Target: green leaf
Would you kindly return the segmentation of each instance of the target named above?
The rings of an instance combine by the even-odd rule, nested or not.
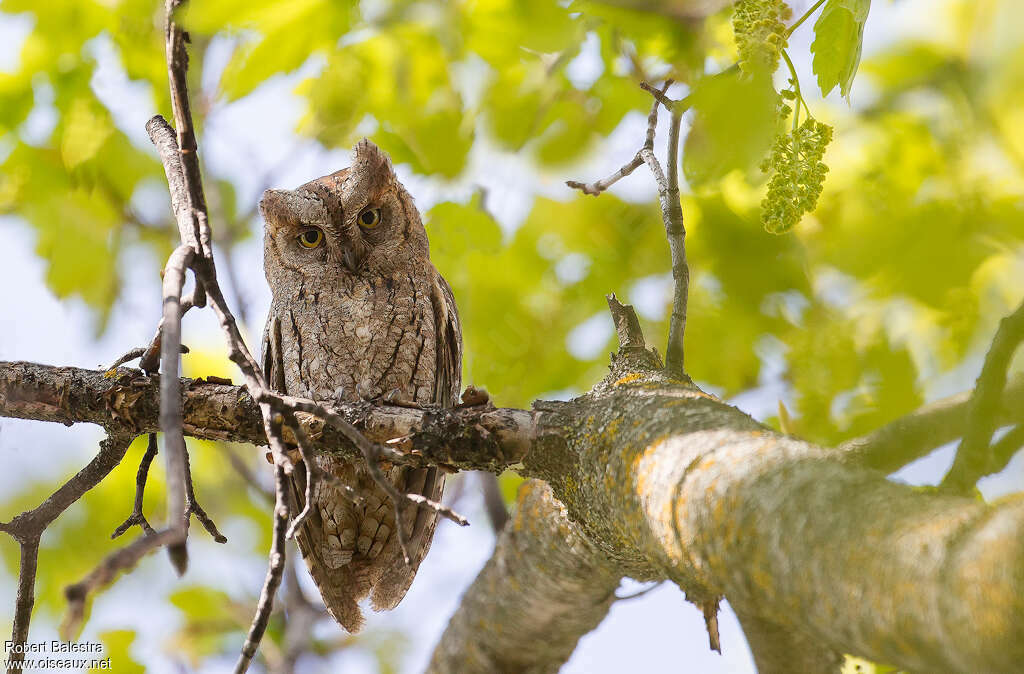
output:
[[[130,649],[137,636],[135,630],[109,630],[98,635],[106,647],[104,657],[109,657],[111,667],[107,669],[95,668],[90,669],[90,674],[114,670],[126,674],[142,674],[146,669],[131,656]]]
[[[815,24],[815,39],[810,48],[813,54],[812,67],[823,95],[827,96],[836,86],[840,87],[842,96],[848,99],[853,80],[857,70],[861,55],[864,29],[870,6],[870,0],[829,0]]]
[[[695,114],[693,125],[685,141],[683,153],[683,171],[691,185],[700,185],[721,178],[735,169],[747,170],[760,160],[769,149],[777,127],[776,112],[778,97],[767,75],[747,76],[734,70],[703,79],[695,88],[691,98]]]

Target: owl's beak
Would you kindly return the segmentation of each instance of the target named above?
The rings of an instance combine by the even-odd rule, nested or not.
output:
[[[348,246],[343,246],[341,252],[341,260],[346,269],[351,273],[355,273],[361,264],[361,258]]]

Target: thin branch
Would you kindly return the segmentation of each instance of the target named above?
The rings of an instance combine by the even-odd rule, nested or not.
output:
[[[815,12],[826,0],[817,0],[803,15],[786,30],[784,37],[787,38]]]
[[[292,410],[287,410],[283,412],[284,419],[295,436],[306,471],[304,507],[300,513],[295,516],[287,532],[286,538],[292,539],[312,511],[313,497],[319,483],[324,480],[341,492],[358,507],[365,506],[365,501],[351,486],[344,483],[334,475],[321,469],[316,459],[315,452],[308,436],[297,420]]]
[[[20,555],[19,574],[11,641],[15,645],[27,643],[30,622],[35,596],[34,589],[37,571],[39,537],[19,541]],[[24,649],[8,649],[8,674],[13,674],[22,670],[21,664],[24,660]]]
[[[1019,424],[1010,430],[999,440],[991,445],[991,459],[984,476],[1000,473],[1006,467],[1016,454],[1024,448],[1024,424]]]
[[[132,439],[131,435],[109,434],[100,444],[99,452],[89,463],[48,497],[45,501],[34,509],[20,513],[9,522],[0,524],[0,529],[11,536],[19,543],[20,551],[19,577],[11,641],[17,644],[26,642],[35,598],[34,590],[37,568],[39,540],[45,529],[67,509],[109,474],[122,460]],[[19,663],[23,661],[23,654],[11,652],[8,672],[20,671]]]
[[[118,538],[134,525],[139,525],[145,535],[151,535],[156,533],[144,515],[143,509],[144,493],[151,464],[158,452],[158,445],[156,439],[156,433],[148,433],[147,448],[139,464],[136,479],[136,488],[132,514],[120,525],[115,530],[111,535],[111,539]]]
[[[967,415],[967,426],[952,466],[940,485],[944,489],[963,492],[971,488],[986,471],[992,462],[991,439],[998,426],[998,414],[1007,380],[1007,370],[1018,347],[1024,339],[1024,302],[1014,312],[1001,320],[986,357],[968,406]]]
[[[227,542],[227,538],[220,533],[212,519],[208,515],[199,503],[195,495],[191,472],[188,452],[186,450],[185,457],[185,476],[186,498],[186,525],[191,515],[196,517],[214,540],[215,542],[223,544]]]
[[[592,183],[584,183],[576,181],[566,181],[566,185],[571,188],[581,190],[584,194],[596,196],[607,189],[612,185],[622,178],[631,174],[644,163],[638,152],[631,161],[623,166],[610,176]]]
[[[967,426],[967,411],[971,396],[971,392],[963,392],[922,407],[881,427],[870,433],[844,442],[837,449],[843,461],[849,464],[861,465],[886,472],[891,472],[925,455],[934,449],[963,435]],[[1024,377],[1017,377],[1008,384],[997,412],[997,425],[1019,424],[1024,422]]]
[[[642,81],[639,86],[654,97],[658,103],[660,103],[668,110],[673,110],[677,102],[669,99],[665,93],[672,80],[667,80],[665,85],[660,89],[655,88],[646,81]],[[653,140],[653,135],[651,134],[649,139]]]
[[[280,584],[285,564],[286,546],[286,533],[289,515],[286,494],[288,477],[285,473],[283,464],[278,463],[275,467],[275,501],[273,535],[266,576],[256,612],[234,670],[235,674],[244,674],[255,656],[268,624],[273,606],[274,596]]]
[[[421,409],[383,404],[333,403],[326,422],[315,414],[296,414],[313,441],[316,450],[348,461],[361,459],[362,451],[338,427],[349,427],[364,430],[358,441],[385,443],[399,437],[401,442],[385,445],[383,457],[393,464],[417,467],[439,466],[447,470],[480,470],[497,473],[522,463],[537,440],[540,411],[475,405],[443,409]],[[64,424],[85,423],[102,425],[121,433],[142,434],[159,430],[159,378],[121,367],[113,377],[100,370],[0,361],[0,416]],[[185,434],[202,439],[268,445],[262,404],[254,400],[247,387],[186,378],[181,379]],[[298,413],[325,409],[317,403],[282,397]],[[273,394],[264,393],[266,399],[277,400]]]
[[[159,329],[154,340],[148,347],[138,347],[130,350],[121,356],[110,365],[104,369],[108,372],[113,371],[122,365],[136,359],[144,358],[152,350],[159,352]],[[180,347],[180,354],[189,354],[189,348],[182,344]],[[149,372],[157,371],[150,369]]]
[[[160,426],[164,434],[167,492],[167,529],[178,532],[180,539],[168,548],[171,561],[179,576],[185,572],[188,562],[186,538],[187,534],[185,477],[186,451],[183,432],[183,415],[179,369],[181,334],[181,296],[185,278],[185,271],[195,258],[196,252],[193,248],[183,243],[170,256],[165,267],[163,282],[163,314],[161,330]]]
[[[503,530],[509,519],[509,513],[502,494],[498,477],[493,474],[484,472],[476,472],[475,474],[479,479],[483,495],[484,505],[492,528],[495,533],[499,533]]]
[[[180,532],[173,529],[166,529],[151,535],[142,535],[130,544],[110,554],[91,572],[82,580],[65,588],[65,596],[68,601],[68,609],[60,629],[63,640],[72,640],[81,626],[84,617],[86,602],[91,594],[111,583],[119,572],[131,570],[145,555],[161,546],[171,544],[180,539]]]
[[[655,98],[648,119],[648,128],[644,144],[631,161],[610,177],[590,184],[568,181],[568,186],[596,196],[620,179],[635,170],[642,163],[646,163],[654,176],[658,189],[662,218],[670,248],[671,266],[674,283],[673,306],[671,315],[665,366],[669,372],[680,375],[684,373],[684,338],[688,302],[689,270],[685,248],[685,233],[678,180],[679,138],[682,114],[688,106],[686,100],[673,101],[664,95],[673,80],[667,80],[659,90],[644,82],[640,86]],[[663,105],[671,114],[668,140],[667,177],[654,152],[654,143],[659,105]]]
[[[631,174],[645,162],[639,150],[631,161],[626,164],[609,177],[590,183],[583,183],[576,181],[566,181],[566,185],[571,188],[580,190],[585,194],[597,196],[622,178]],[[644,148],[653,148],[660,99],[656,96],[648,117],[648,125]],[[641,87],[656,94],[667,101],[663,93],[668,88],[669,80],[661,91],[652,88],[645,82],[641,83]]]
[[[690,275],[685,246],[685,230],[681,205],[678,178],[679,150],[679,137],[681,121],[681,111],[677,108],[672,109],[668,143],[668,189],[667,194],[662,195],[662,215],[670,248],[672,274],[674,283],[673,307],[671,316],[666,358],[666,367],[669,371],[681,374],[684,370],[684,336],[687,318],[688,298],[688,290]]]

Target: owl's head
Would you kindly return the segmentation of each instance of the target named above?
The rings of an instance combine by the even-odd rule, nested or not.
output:
[[[417,210],[410,196],[396,178],[388,155],[365,137],[356,145],[352,166],[307,183],[294,190],[266,190],[259,204],[265,223],[265,269],[270,282],[280,281],[279,272],[313,276],[335,273],[380,276],[429,258],[427,237]]]

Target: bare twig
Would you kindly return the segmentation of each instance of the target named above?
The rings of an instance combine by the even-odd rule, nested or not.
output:
[[[268,569],[256,612],[234,670],[235,674],[242,674],[246,672],[257,651],[269,622],[275,594],[280,584],[285,564],[286,546],[286,531],[289,517],[286,494],[288,478],[281,463],[275,467],[275,496],[274,521],[272,545],[269,555]]]
[[[639,86],[650,94],[669,111],[673,110],[677,102],[668,98],[665,93],[668,87],[671,83],[671,80],[668,80],[665,86],[660,89],[655,88],[645,81],[642,81]]]
[[[576,181],[567,181],[566,184],[571,188],[580,190],[585,194],[597,196],[622,178],[629,175],[644,163],[642,149],[653,149],[654,140],[658,114],[659,101],[655,99],[648,117],[648,127],[644,145],[631,160],[612,175],[591,183],[583,183]],[[662,92],[658,91],[658,95],[663,95],[663,91],[667,89],[667,83]],[[646,89],[650,88],[644,82],[641,86]]]
[[[35,598],[34,589],[37,570],[39,538],[35,537],[19,542],[20,552],[19,574],[11,641],[15,645],[27,643],[30,621]],[[12,674],[21,671],[20,663],[24,660],[24,649],[9,649],[8,654],[8,674]]]
[[[326,481],[340,491],[358,507],[362,507],[366,501],[350,486],[345,484],[333,474],[323,471],[317,462],[312,444],[306,432],[298,422],[292,410],[285,410],[283,414],[285,421],[291,429],[296,439],[305,468],[306,473],[304,506],[301,512],[295,516],[287,532],[287,538],[292,539],[310,513],[312,508],[313,496],[320,481]]]
[[[156,533],[144,515],[143,508],[144,493],[148,477],[149,467],[159,451],[155,433],[148,433],[147,448],[139,464],[136,479],[136,488],[132,514],[120,525],[115,530],[111,535],[111,539],[118,538],[134,525],[138,525],[146,535],[151,535]]]
[[[152,351],[159,353],[159,329],[157,335],[148,347],[138,347],[130,350],[116,360],[109,366],[103,369],[108,372],[115,370],[122,365],[138,358],[144,358]],[[180,353],[185,354],[189,353],[189,348],[182,344],[180,347]],[[156,371],[154,368],[147,371],[150,372]],[[142,368],[140,362],[140,368],[145,370],[147,368]]]
[[[180,539],[180,532],[170,529],[166,529],[151,535],[141,536],[128,545],[107,556],[99,565],[82,580],[65,588],[65,596],[68,601],[68,609],[60,629],[61,637],[71,641],[81,625],[85,612],[85,605],[90,594],[112,582],[119,572],[132,569],[144,556],[158,547],[171,544]]]
[[[590,184],[568,181],[567,186],[581,190],[586,194],[598,195],[621,178],[628,175],[642,163],[646,163],[654,176],[658,189],[662,217],[670,247],[671,265],[674,284],[673,304],[665,363],[666,370],[676,374],[684,374],[684,337],[687,313],[689,276],[689,270],[685,248],[685,233],[678,181],[679,137],[682,114],[688,106],[686,100],[673,101],[664,94],[673,81],[668,79],[659,90],[644,82],[640,86],[655,98],[648,120],[648,128],[644,144],[631,161],[608,178]],[[667,175],[654,153],[654,142],[659,105],[663,105],[671,114],[668,142]]]
[[[0,530],[10,535],[19,543],[21,555],[18,586],[11,640],[15,643],[26,643],[34,601],[34,590],[37,568],[39,539],[43,532],[62,513],[109,474],[122,460],[133,437],[121,434],[109,434],[100,444],[100,450],[90,462],[34,509],[20,513],[7,523],[0,523]],[[23,654],[10,653],[9,671],[21,671],[17,663],[22,662]]]
[[[998,413],[1006,384],[1008,367],[1016,350],[1024,339],[1024,302],[1014,312],[1002,319],[987,354],[968,406],[967,415],[967,425],[952,466],[940,485],[943,488],[961,492],[970,489],[981,476],[985,475],[992,460],[991,442],[992,436],[998,426]]]
[[[631,305],[622,304],[616,297],[614,293],[605,297],[616,329],[620,350],[632,348],[646,348],[644,336],[636,314]]]
[[[491,473],[481,472],[474,473],[479,478],[484,499],[484,504],[488,519],[495,533],[499,533],[503,530],[509,519],[509,513],[502,494],[498,477]]]
[[[567,186],[574,189],[579,189],[585,194],[596,196],[598,195],[622,178],[629,175],[643,164],[643,158],[637,153],[632,160],[623,166],[610,176],[591,183],[584,183],[576,181],[566,181]]]
[[[185,457],[186,516],[186,524],[191,514],[196,517],[215,541],[215,542],[223,544],[227,542],[227,538],[220,533],[215,524],[199,503],[195,495],[191,472],[188,452],[186,450]]]
[[[227,457],[230,464],[237,474],[266,501],[272,505],[275,499],[274,493],[263,484],[252,471],[243,458],[230,448],[223,443],[219,443],[221,449]]]
[[[179,540],[168,547],[169,556],[178,574],[183,574],[187,567],[186,526],[185,454],[186,450],[183,432],[181,389],[179,370],[181,335],[181,296],[185,278],[185,271],[196,256],[196,250],[183,243],[170,256],[165,267],[163,282],[163,313],[161,332],[160,426],[164,433],[167,492],[168,529],[179,533]]]
[[[666,369],[680,374],[684,372],[684,336],[687,318],[688,290],[690,275],[685,246],[685,233],[678,180],[679,148],[679,137],[681,121],[681,111],[677,108],[671,110],[671,118],[668,141],[668,192],[658,191],[661,197],[662,215],[669,244],[674,285],[673,306],[671,317],[666,357]]]

